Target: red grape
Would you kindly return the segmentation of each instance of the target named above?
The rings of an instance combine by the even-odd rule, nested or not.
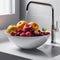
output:
[[[18,32],[17,31],[16,36],[20,36],[20,32]]]
[[[18,28],[17,31],[18,32],[22,33],[24,31],[20,28]]]
[[[13,32],[9,33],[13,36],[15,36],[17,34]]]
[[[31,32],[26,32],[26,36],[32,36]]]
[[[25,36],[25,33],[23,32],[19,35],[21,36]]]

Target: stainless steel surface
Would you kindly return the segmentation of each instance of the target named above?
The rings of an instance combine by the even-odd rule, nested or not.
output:
[[[60,55],[60,47],[58,46],[48,45],[46,45],[42,47],[42,51],[44,51],[47,55],[49,57],[55,57],[59,55]],[[48,52],[48,53],[47,54],[47,52]],[[50,54],[51,54],[51,55],[50,56]]]
[[[54,43],[56,44],[57,43],[56,40],[57,34],[59,31],[58,21],[56,21],[56,24],[54,28]]]
[[[56,24],[55,31],[59,32],[57,31],[59,31],[58,22],[59,21],[56,21]]]

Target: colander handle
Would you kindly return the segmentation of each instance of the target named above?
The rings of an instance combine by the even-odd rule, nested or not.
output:
[[[54,26],[54,8],[51,4],[47,3],[38,2],[34,1],[31,1],[27,4],[26,11],[28,11],[29,6],[31,3],[35,4],[44,5],[42,6],[47,6],[51,7],[52,11],[52,26],[51,37],[51,43],[54,43],[54,29],[55,31]]]

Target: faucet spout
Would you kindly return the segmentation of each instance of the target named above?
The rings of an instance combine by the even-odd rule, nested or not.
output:
[[[29,6],[31,3],[36,4],[38,4],[46,6],[50,6],[52,9],[53,7],[51,4],[39,2],[34,1],[30,1],[27,5],[26,10],[28,10]]]
[[[28,11],[29,6],[31,3],[35,4],[44,5],[42,6],[47,6],[51,7],[52,11],[52,26],[51,37],[51,43],[54,43],[54,8],[51,4],[47,3],[39,2],[33,1],[31,1],[27,4],[26,11]]]

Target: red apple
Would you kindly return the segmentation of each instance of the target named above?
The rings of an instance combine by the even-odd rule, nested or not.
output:
[[[30,24],[26,24],[25,26],[24,24],[23,31],[25,32],[30,31],[30,32],[34,31],[32,26]]]
[[[32,36],[31,31],[30,33],[29,31],[25,33],[26,35],[26,36],[30,37],[28,36]]]

